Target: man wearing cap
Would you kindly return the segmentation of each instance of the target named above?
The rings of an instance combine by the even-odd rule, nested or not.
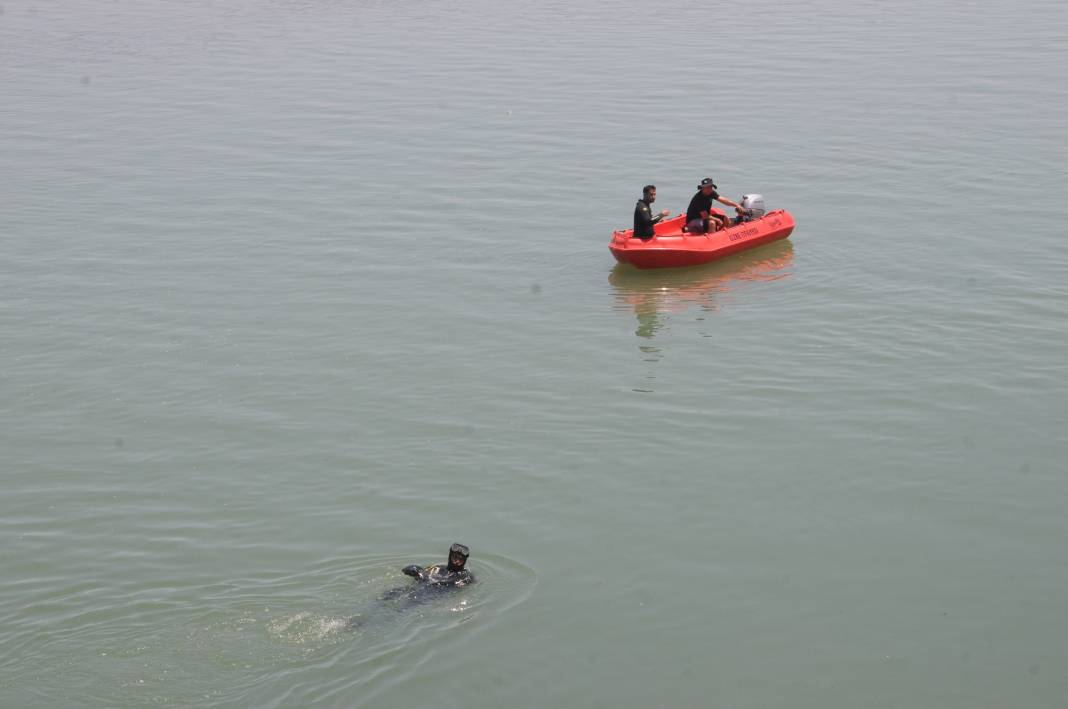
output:
[[[697,192],[692,199],[688,207],[686,219],[688,233],[700,234],[717,231],[730,225],[727,217],[716,214],[711,211],[713,201],[718,201],[723,204],[733,207],[740,214],[744,213],[743,208],[736,203],[719,195],[717,191],[717,187],[711,178],[704,178],[699,184]]]
[[[644,241],[651,239],[655,234],[654,225],[670,214],[669,210],[664,210],[655,217],[652,214],[650,206],[656,199],[656,185],[646,185],[643,189],[643,196],[636,204],[634,215],[634,221],[633,236]]]

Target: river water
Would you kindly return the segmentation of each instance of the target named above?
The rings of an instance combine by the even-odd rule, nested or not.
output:
[[[753,2],[734,7],[699,3],[259,0],[3,0],[0,20],[0,707],[411,707],[423,704],[475,707],[1058,707],[1068,698],[1068,246],[1065,242],[1068,8],[1063,2]],[[613,228],[628,225],[642,184],[657,184],[661,209],[682,210],[705,175],[732,198],[755,191],[798,221],[792,238],[697,269],[644,273],[616,266],[606,248]],[[405,611],[378,601],[407,564],[441,561],[452,541],[470,544],[476,586]]]

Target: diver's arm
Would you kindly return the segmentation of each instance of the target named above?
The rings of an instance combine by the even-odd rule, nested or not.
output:
[[[421,580],[425,579],[426,572],[422,567],[413,564],[405,567],[401,570],[404,574]]]

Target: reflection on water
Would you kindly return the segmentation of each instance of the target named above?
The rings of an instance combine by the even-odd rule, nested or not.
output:
[[[793,264],[793,244],[788,240],[782,240],[747,252],[702,266],[679,269],[641,270],[628,265],[618,264],[609,275],[609,282],[614,287],[617,307],[632,309],[639,321],[635,334],[642,338],[651,339],[667,325],[671,315],[684,312],[694,305],[708,311],[717,313],[740,283],[754,281],[769,281],[789,278]],[[640,347],[643,353],[651,351],[659,353],[659,349],[646,344]]]

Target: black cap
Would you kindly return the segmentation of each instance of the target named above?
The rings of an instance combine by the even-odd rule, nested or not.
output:
[[[705,177],[700,183],[698,187],[700,189],[707,187],[717,188],[711,177]]]
[[[457,553],[461,555],[466,558],[469,556],[469,548],[466,546],[458,543],[454,543],[450,548],[450,554]]]

